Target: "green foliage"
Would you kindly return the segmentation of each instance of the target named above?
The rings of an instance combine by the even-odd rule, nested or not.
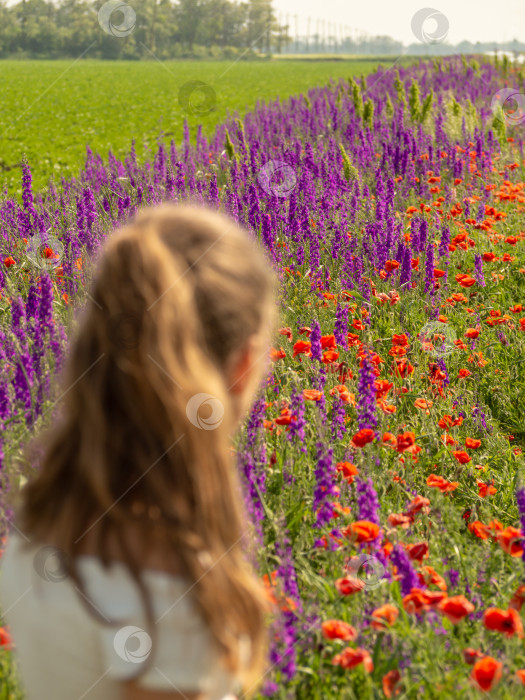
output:
[[[462,105],[458,103],[453,95],[451,95],[449,100],[445,104],[445,116],[444,129],[450,139],[460,139],[463,129],[463,119],[467,124],[467,116]]]
[[[385,108],[386,114],[388,119],[391,120],[394,114],[394,108],[389,94],[387,97]]]
[[[420,93],[419,84],[417,80],[413,79],[410,86],[409,95],[409,99],[410,115],[413,122],[420,121]]]
[[[421,108],[421,112],[420,121],[425,123],[426,118],[431,114],[434,98],[434,94],[432,88],[429,93],[424,100]]]
[[[396,71],[396,77],[395,75],[394,85],[396,92],[398,100],[402,105],[404,110],[407,106],[407,103],[404,83],[400,80],[399,71]]]
[[[367,99],[364,105],[363,116],[363,120],[366,125],[371,129],[373,128],[374,106],[372,99]]]
[[[235,151],[234,146],[231,140],[230,135],[227,129],[226,128],[225,141],[225,149],[230,159],[233,159],[235,155]]]
[[[361,119],[363,116],[364,110],[364,106],[360,87],[354,80],[352,83],[352,95],[354,107],[357,116]]]
[[[339,146],[341,154],[343,161],[343,165],[345,179],[349,182],[358,179],[358,172],[356,168],[352,163],[350,158],[347,153],[342,143],[340,143]]]
[[[501,146],[505,145],[506,139],[506,129],[505,114],[501,105],[497,105],[491,124],[492,129],[497,139]]]

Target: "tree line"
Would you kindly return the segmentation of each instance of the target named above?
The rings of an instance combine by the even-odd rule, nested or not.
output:
[[[105,3],[91,0],[61,0],[54,2],[43,0],[21,0],[9,6],[2,0],[0,4],[0,58],[45,58],[77,57],[83,54],[90,58],[120,59],[206,57],[234,58],[245,54],[249,57],[274,50],[279,36],[281,41],[286,40],[286,33],[277,23],[270,0],[248,0],[239,3],[226,0],[113,0]]]
[[[462,42],[454,47],[445,43],[430,45],[414,43],[407,47],[388,36],[339,37],[314,34],[307,36],[291,36],[289,26],[278,23],[270,0],[110,0],[106,2],[97,0],[23,0],[7,5],[5,0],[0,0],[0,58],[76,58],[84,55],[89,58],[115,59],[226,58],[253,58],[278,53],[340,53],[366,55],[477,53],[497,49],[525,51],[525,44],[516,40],[506,44]]]

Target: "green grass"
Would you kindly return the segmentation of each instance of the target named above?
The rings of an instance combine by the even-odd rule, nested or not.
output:
[[[155,148],[159,135],[181,142],[184,120],[187,116],[193,138],[198,123],[202,124],[204,134],[210,135],[227,114],[238,111],[241,116],[258,102],[300,93],[314,86],[354,74],[369,73],[377,67],[377,61],[363,60],[310,62],[299,61],[235,62],[228,61],[106,62],[92,60],[68,61],[1,61],[2,79],[0,90],[2,121],[0,129],[0,186],[7,186],[11,194],[21,194],[21,162],[25,153],[31,165],[35,190],[42,188],[52,175],[58,184],[61,177],[75,176],[83,163],[87,145],[105,157],[110,148],[117,157],[129,152],[131,140],[135,139],[139,159],[151,148]],[[192,80],[202,81],[214,90],[216,98],[214,109],[206,114],[189,114],[181,108],[178,98],[180,87]]]

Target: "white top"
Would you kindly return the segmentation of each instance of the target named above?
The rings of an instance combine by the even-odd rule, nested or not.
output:
[[[113,626],[107,626],[97,620],[84,606],[73,581],[62,573],[56,548],[32,544],[28,550],[20,549],[25,539],[11,531],[4,555],[0,559],[0,604],[4,621],[9,625],[19,663],[21,678],[28,700],[117,700],[121,686],[119,682],[133,677],[147,658],[153,656],[151,665],[137,681],[144,689],[178,692],[203,692],[211,700],[233,700],[231,694],[238,691],[235,681],[219,663],[209,632],[192,604],[191,586],[183,578],[151,570],[144,571],[144,579],[152,597],[157,638],[152,645],[138,589],[123,564],[114,562],[107,571],[95,556],[78,557],[78,566],[89,599],[105,617],[119,621]]]

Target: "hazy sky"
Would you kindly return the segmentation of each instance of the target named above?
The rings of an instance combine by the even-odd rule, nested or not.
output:
[[[428,7],[441,12],[448,21],[449,28],[447,42],[455,44],[465,39],[472,42],[479,41],[497,41],[502,42],[516,38],[523,41],[525,37],[525,0],[435,0],[363,0],[359,2],[352,0],[274,0],[274,6],[277,17],[286,23],[286,15],[289,14],[290,32],[293,36],[295,32],[295,17],[297,13],[299,35],[307,32],[307,18],[311,16],[310,33],[315,33],[318,20],[325,20],[327,32],[329,22],[337,24],[337,36],[339,36],[339,25],[366,32],[372,35],[388,35],[406,44],[416,41],[411,29],[411,19],[417,11]],[[436,26],[428,19],[427,31],[433,31]]]

